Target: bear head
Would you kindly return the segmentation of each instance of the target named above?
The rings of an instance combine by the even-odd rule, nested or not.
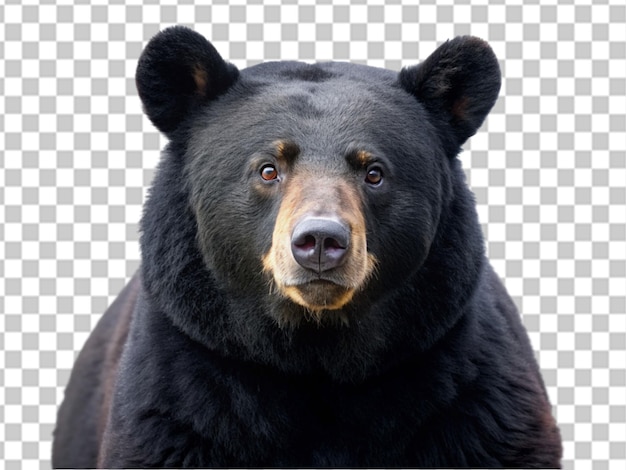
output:
[[[172,27],[157,34],[141,54],[135,82],[147,116],[169,139],[144,211],[141,240],[143,281],[149,300],[191,336],[226,353],[282,364],[310,364],[331,350],[327,363],[340,362],[336,357],[352,357],[337,374],[358,363],[364,371],[377,350],[392,355],[405,340],[425,348],[457,320],[462,303],[470,296],[483,259],[483,244],[471,194],[467,190],[457,156],[462,144],[479,128],[497,98],[500,85],[499,63],[486,43],[474,37],[460,37],[444,43],[425,61],[397,72],[349,63],[267,62],[241,70],[223,60],[207,39],[185,27]]]

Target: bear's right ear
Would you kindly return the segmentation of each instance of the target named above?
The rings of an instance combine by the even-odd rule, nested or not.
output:
[[[139,60],[136,73],[136,86],[147,116],[160,131],[169,136],[182,123],[193,108],[215,98],[226,91],[237,79],[239,75],[238,69],[233,65],[224,61],[213,46],[201,35],[190,29],[180,26],[175,26],[163,30],[153,37],[144,50]]]

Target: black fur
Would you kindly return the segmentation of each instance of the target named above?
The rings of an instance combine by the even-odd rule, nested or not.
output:
[[[215,98],[222,93],[237,79],[238,71],[232,64],[227,64],[208,41],[200,35],[184,27],[172,27],[155,36],[145,49],[138,63],[136,75],[136,86],[144,105],[144,110],[155,126],[168,136],[192,116],[194,109]],[[193,77],[199,77],[199,82]]]
[[[98,412],[107,416],[102,439],[79,441],[91,425],[75,430],[71,413],[95,413],[92,397],[100,382],[84,372],[73,373],[56,432],[53,466],[156,467],[279,466],[559,467],[561,455],[560,439],[531,346],[514,305],[485,258],[483,240],[472,197],[456,154],[461,144],[478,129],[497,97],[501,79],[495,56],[484,42],[467,36],[446,43],[421,65],[395,72],[350,64],[266,63],[237,72],[201,36],[180,27],[156,35],[139,62],[137,82],[147,115],[169,138],[141,221],[141,288],[119,365],[111,402]],[[311,181],[322,186],[337,179],[351,184],[360,199],[367,227],[367,251],[378,260],[374,274],[341,311],[341,322],[310,320],[307,310],[275,292],[261,262],[271,245],[275,221],[281,204],[281,185],[262,185],[258,166],[272,159],[272,147],[278,139],[296,143],[299,152],[279,168],[286,181],[297,171],[306,171]],[[356,147],[372,154],[383,171],[385,183],[375,188],[364,184],[364,171],[347,158]],[[193,74],[197,63],[208,73],[207,90],[199,93]],[[95,331],[100,338],[118,309],[112,306]],[[90,357],[102,353],[103,345],[91,346]],[[282,323],[285,318],[302,318],[297,324]]]
[[[446,42],[421,64],[403,69],[400,74],[400,81],[404,87],[421,101],[438,124],[437,127],[453,145],[449,150],[451,156],[456,156],[461,145],[476,132],[495,103],[500,87],[500,71],[496,57],[487,43],[477,38],[464,36]]]

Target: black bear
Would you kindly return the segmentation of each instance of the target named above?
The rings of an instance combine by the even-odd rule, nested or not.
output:
[[[560,467],[561,441],[537,364],[517,310],[487,260],[475,204],[457,156],[463,143],[479,128],[500,92],[500,70],[491,48],[479,38],[459,37],[442,44],[426,61],[398,72],[348,63],[269,62],[240,70],[223,60],[206,38],[184,27],[172,27],[154,36],[139,60],[135,82],[147,116],[168,139],[141,221],[142,267],[101,319],[77,360],[59,413],[53,448],[54,467],[294,467],[348,466],[491,467]]]

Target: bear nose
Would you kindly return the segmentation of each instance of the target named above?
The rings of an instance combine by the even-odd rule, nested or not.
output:
[[[319,272],[327,271],[341,265],[344,261],[347,253],[350,241],[350,229],[344,224],[334,219],[320,218],[306,218],[296,224],[292,233],[291,242],[292,253],[296,261],[303,267]]]

